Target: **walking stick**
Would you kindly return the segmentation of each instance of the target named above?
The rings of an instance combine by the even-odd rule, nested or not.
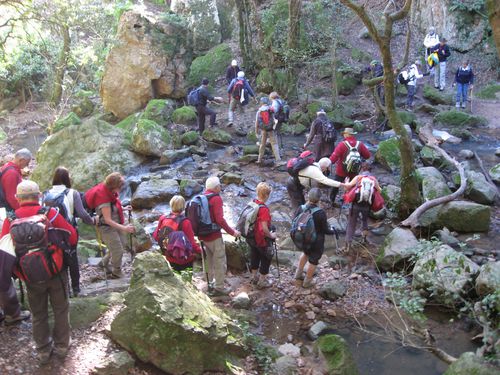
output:
[[[209,287],[209,280],[208,273],[206,269],[205,260],[204,254],[205,250],[204,242],[202,241],[200,241],[202,249],[201,255],[202,257],[202,268],[205,275],[206,280],[207,284],[208,289]]]
[[[133,261],[135,257],[136,254],[133,248],[133,242],[132,233],[129,233],[129,244],[131,257],[131,261]],[[132,213],[130,209],[128,212],[128,219],[129,225],[132,225]]]
[[[470,90],[470,99],[471,105],[470,109],[472,115],[473,112],[473,87],[471,87]]]
[[[98,244],[99,250],[99,254],[101,257],[101,262],[103,266],[105,281],[106,287],[108,287],[107,272],[107,268],[108,267],[104,266],[103,259],[105,254],[103,249],[102,242],[101,234],[98,228],[98,224],[96,223],[95,225],[96,237]]]
[[[281,280],[280,279],[280,275],[279,262],[278,253],[277,244],[275,240],[274,239],[273,244],[274,250],[276,258],[277,271],[278,275],[278,282],[280,285]]]

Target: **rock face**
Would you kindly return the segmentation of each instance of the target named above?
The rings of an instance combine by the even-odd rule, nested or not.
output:
[[[186,94],[184,80],[192,58],[190,30],[186,21],[180,16],[169,14],[162,14],[157,19],[153,18],[153,13],[148,13],[147,17],[135,11],[127,11],[121,16],[116,37],[118,41],[107,56],[100,92],[103,103],[105,109],[121,119],[143,108],[153,97],[161,97],[180,98]]]
[[[140,164],[141,159],[133,153],[127,149],[129,145],[122,131],[103,121],[92,119],[80,125],[67,127],[47,138],[38,151],[36,156],[37,164],[32,177],[39,184],[41,189],[45,189],[52,185],[51,181],[55,169],[59,166],[63,165],[69,169],[74,188],[83,191],[102,181],[110,173],[115,171],[124,172]]]
[[[223,311],[213,304],[207,296],[197,290],[190,284],[184,283],[180,277],[174,273],[160,253],[147,252],[138,255],[135,259],[130,287],[125,300],[125,307],[116,317],[111,325],[111,335],[118,344],[135,354],[140,360],[154,365],[167,373],[176,374],[201,374],[205,372],[225,372],[227,363],[246,354],[240,330]]]
[[[164,203],[168,203],[171,198],[180,192],[180,188],[178,182],[173,179],[162,179],[154,178],[152,179],[141,183],[133,195],[131,204],[135,208],[152,208],[157,204]]]
[[[433,296],[437,301],[450,304],[453,303],[453,295],[466,292],[467,287],[472,283],[473,278],[479,271],[479,267],[464,255],[454,250],[449,245],[442,245],[430,250],[417,260],[413,272],[413,279],[412,286],[416,289],[427,289],[433,291]]]
[[[464,352],[458,359],[458,360],[451,364],[443,375],[472,375],[470,374],[479,375],[498,375],[498,369],[493,366],[486,363],[483,359],[478,357],[472,352]]]
[[[395,228],[385,239],[383,244],[380,249],[380,252],[376,260],[378,266],[383,270],[392,270],[396,264],[408,259],[415,254],[419,243],[417,239],[411,230],[400,228]]]
[[[170,136],[167,130],[153,121],[145,119],[140,119],[132,133],[132,147],[133,151],[141,155],[148,156],[160,157],[163,151],[167,148],[170,141]]]
[[[489,262],[481,266],[480,272],[476,280],[476,290],[479,295],[485,295],[500,290],[500,261],[495,262]]]
[[[327,372],[328,374],[343,375],[355,375],[359,374],[356,365],[345,340],[340,336],[333,334],[329,334],[320,337],[316,343],[316,347],[326,362]]]
[[[450,231],[467,232],[473,232],[477,231],[482,232],[489,230],[491,212],[490,207],[472,202],[464,201],[453,201],[443,205],[440,205],[425,212],[419,219],[420,225],[424,227],[438,228],[447,227]]]

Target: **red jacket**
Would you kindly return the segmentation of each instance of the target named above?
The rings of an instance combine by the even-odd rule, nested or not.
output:
[[[343,163],[348,153],[348,147],[344,143],[346,140],[351,146],[355,146],[357,141],[355,137],[351,136],[344,139],[344,141],[338,143],[334,151],[330,157],[331,162],[336,164],[336,175],[340,177],[347,177],[348,175],[344,168]],[[371,154],[367,148],[361,141],[359,144],[358,150],[362,158],[367,159],[371,158]],[[350,174],[349,177],[353,177],[356,175]]]
[[[224,218],[223,213],[223,202],[219,194],[209,198],[209,206],[210,214],[212,222],[216,223],[230,235],[234,235],[235,232],[233,228],[231,228]],[[198,236],[199,240],[209,242],[223,237],[220,230],[205,236]],[[216,192],[209,190],[204,191],[204,195],[214,194]]]
[[[194,251],[199,254],[201,253],[201,247],[196,241],[194,237],[194,233],[192,227],[192,225],[189,219],[184,219],[181,226],[179,229],[180,231],[184,232],[191,244]],[[153,238],[158,242],[158,238],[159,230],[163,227],[164,221],[170,216],[164,216],[162,215],[159,220],[158,225],[156,229],[153,234]],[[193,256],[180,263],[177,259],[174,259],[167,256],[167,260],[172,263],[181,264],[187,264],[193,262],[195,258],[194,254]],[[170,215],[179,216],[173,213]]]
[[[254,202],[260,205],[264,205],[264,207],[260,207],[257,216],[255,224],[255,239],[257,247],[267,247],[267,238],[262,228],[262,223],[267,222],[268,228],[269,229],[271,225],[271,217],[269,209],[264,202],[255,199]]]
[[[1,183],[4,193],[5,198],[10,207],[14,210],[19,209],[19,204],[15,196],[16,192],[17,186],[22,180],[22,176],[21,169],[16,164],[12,162],[7,162],[1,169],[2,172],[9,167],[12,167],[3,174],[1,178]]]
[[[74,227],[65,220],[62,215],[59,215],[57,211],[53,207],[49,211],[47,216],[50,221],[55,217],[54,221],[52,221],[52,226],[56,228],[64,229],[70,232],[69,243],[73,246],[77,245],[78,240],[77,233]],[[41,207],[37,202],[26,202],[21,205],[21,207],[16,210],[15,213],[18,218],[23,218],[32,216],[37,214]],[[0,237],[2,237],[10,232],[10,220],[4,220],[2,230]]]
[[[119,224],[124,224],[124,217],[123,208],[118,194],[110,191],[104,183],[100,183],[87,191],[84,196],[86,202],[88,207],[95,209],[101,205],[109,203],[113,206],[114,205],[118,213],[119,219]]]

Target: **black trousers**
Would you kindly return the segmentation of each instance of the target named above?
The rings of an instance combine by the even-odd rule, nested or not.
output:
[[[77,246],[75,246],[70,250],[65,252],[65,262],[67,266],[69,274],[70,279],[71,287],[74,292],[80,292],[80,274],[78,257],[77,252]]]
[[[270,259],[265,255],[263,250],[259,249],[258,247],[250,246],[250,270],[256,270],[258,269],[260,274],[264,275],[268,274],[272,258]]]
[[[289,177],[286,185],[287,189],[291,202],[292,214],[294,214],[298,207],[301,205],[305,204],[305,200],[302,186],[297,184],[297,183],[293,177]]]
[[[333,204],[334,203],[339,190],[339,188],[333,187],[332,187],[330,195],[331,204]],[[342,176],[335,175],[334,178],[335,181],[343,182],[345,179],[345,177],[340,177]]]
[[[205,118],[207,115],[210,116],[210,124],[211,126],[215,126],[216,116],[216,112],[214,111],[210,108],[206,106],[202,105],[199,105],[196,107],[197,111],[197,118],[200,135],[205,129]]]

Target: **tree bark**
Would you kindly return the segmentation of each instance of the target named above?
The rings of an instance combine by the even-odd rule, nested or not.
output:
[[[500,59],[500,1],[496,0],[486,0],[486,7],[488,16],[492,31],[494,41],[495,41],[497,52]]]
[[[70,51],[70,46],[71,42],[68,25],[64,24],[59,24],[58,27],[62,38],[63,44],[59,53],[57,64],[55,68],[54,79],[54,83],[53,87],[50,101],[53,106],[57,106],[60,102],[62,97],[63,89],[63,85],[64,77],[67,66],[67,62]]]
[[[332,73],[332,108],[337,108],[338,100],[338,96],[337,75],[337,48],[338,42],[336,38],[332,46],[332,59],[331,63]]]
[[[301,4],[302,0],[289,0],[289,19],[288,42],[288,48],[290,49],[297,50],[299,46],[300,36],[300,26]]]

